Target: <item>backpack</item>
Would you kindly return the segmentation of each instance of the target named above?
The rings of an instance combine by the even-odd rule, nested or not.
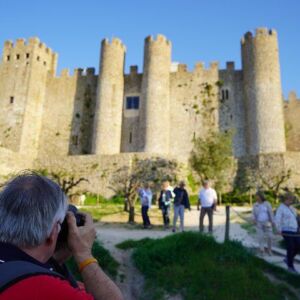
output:
[[[63,276],[58,273],[32,263],[25,261],[10,261],[8,262],[0,263],[0,293],[11,286],[24,279],[29,277],[41,275],[47,275],[55,277],[66,280]]]

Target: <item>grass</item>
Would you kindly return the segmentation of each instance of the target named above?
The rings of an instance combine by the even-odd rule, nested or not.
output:
[[[124,200],[122,197],[118,196],[112,197],[111,199],[107,199],[101,196],[91,195],[87,195],[84,204],[85,205],[80,208],[80,211],[86,212],[92,215],[94,221],[101,221],[102,217],[120,213],[122,213],[124,208]]]
[[[149,238],[143,238],[145,239],[138,240],[134,240],[130,239],[120,243],[115,246],[120,249],[125,250],[133,248],[139,247],[153,240]]]
[[[113,278],[116,278],[118,271],[119,264],[111,255],[108,250],[103,247],[98,241],[95,241],[92,248],[92,253],[93,255],[97,260],[102,269],[109,275]],[[78,280],[82,281],[82,279],[75,261],[72,257],[71,259],[68,260],[67,265],[68,268],[75,277]]]
[[[115,214],[122,213],[123,211],[123,205],[113,204],[107,204],[103,205],[100,205],[92,207],[85,206],[80,208],[80,211],[86,212],[92,215],[93,220],[96,222],[101,221],[101,220],[103,217]]]
[[[93,206],[97,205],[114,204],[124,204],[124,199],[120,196],[115,196],[109,199],[107,199],[104,197],[100,195],[99,196],[91,194],[87,194],[84,203],[85,206]]]
[[[144,294],[141,299],[164,299],[166,294],[174,295],[181,294],[185,300],[210,300],[217,299],[244,300],[261,299],[266,300],[297,299],[283,282],[288,282],[291,286],[298,288],[300,284],[300,277],[289,273],[256,257],[239,243],[230,241],[220,245],[211,237],[196,233],[188,232],[170,236],[157,240],[146,239],[136,242],[130,241],[124,242],[118,246],[125,249],[131,247],[135,247],[133,254],[134,261],[139,270],[144,274],[146,281]],[[281,283],[274,284],[264,274],[270,274]]]

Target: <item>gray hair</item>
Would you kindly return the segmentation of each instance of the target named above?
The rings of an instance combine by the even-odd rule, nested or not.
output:
[[[65,216],[67,208],[67,199],[60,186],[46,177],[40,175],[33,172],[26,172],[16,177],[7,183],[0,194],[0,218],[1,222],[0,231],[0,241],[12,244],[18,247],[35,247],[42,244],[50,234],[54,224],[58,221],[62,222]]]

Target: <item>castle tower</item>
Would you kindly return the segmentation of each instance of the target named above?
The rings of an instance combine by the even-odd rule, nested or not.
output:
[[[144,66],[142,84],[141,115],[140,122],[141,126],[140,145],[141,151],[155,153],[169,153],[170,109],[169,99],[170,95],[170,77],[171,55],[171,43],[163,35],[157,35],[156,41],[150,36],[145,39],[144,52]]]
[[[269,30],[265,28],[258,28],[254,37],[251,32],[246,33],[241,43],[242,51],[242,61],[244,90],[246,113],[246,142],[248,155],[254,155],[266,153],[281,153],[286,151],[283,108],[280,73],[279,58],[277,35],[276,30]]]
[[[94,127],[94,135],[92,148],[92,152],[96,154],[115,154],[120,153],[121,141],[122,114],[123,108],[124,82],[124,64],[126,48],[119,39],[114,38],[110,43],[107,39],[103,39],[101,46],[101,52],[100,69],[99,73]]]
[[[42,122],[46,88],[46,83],[48,76],[54,76],[56,70],[57,58],[57,54],[53,52],[36,38],[30,38],[27,43],[22,39],[18,39],[15,44],[9,41],[5,42],[2,59],[0,66],[0,103],[1,109],[0,113],[1,141],[1,146],[8,148],[14,151],[28,155],[28,159],[37,157],[39,139]]]

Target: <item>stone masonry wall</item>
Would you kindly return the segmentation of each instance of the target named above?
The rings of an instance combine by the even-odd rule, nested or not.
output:
[[[297,99],[297,95],[293,92],[291,92],[288,97],[288,101],[284,101],[284,111],[285,125],[285,129],[287,148],[288,151],[300,151],[300,99]]]

